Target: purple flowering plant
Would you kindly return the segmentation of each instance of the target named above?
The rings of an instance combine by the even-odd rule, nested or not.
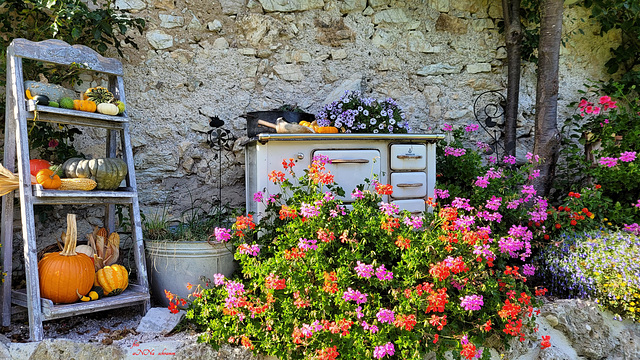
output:
[[[317,157],[301,178],[295,178],[294,164],[283,162],[288,177],[277,173],[269,178],[281,186],[283,197],[264,194],[255,198],[268,203],[266,212],[253,228],[247,216],[227,231],[218,230],[222,237],[232,233],[230,240],[244,250],[234,253],[241,270],[234,279],[218,276],[206,287],[197,288],[186,305],[188,319],[203,331],[201,340],[217,348],[224,343],[238,344],[259,353],[277,356],[282,359],[388,359],[421,359],[431,351],[441,360],[445,352],[453,350],[466,359],[488,359],[489,353],[479,351],[481,346],[538,336],[532,332],[537,301],[526,285],[527,278],[534,275],[535,267],[530,261],[531,232],[526,227],[512,226],[509,232],[499,233],[492,230],[496,222],[482,220],[477,209],[460,200],[455,205],[435,206],[432,211],[413,215],[384,202],[382,196],[392,194],[392,186],[366,180],[356,189],[351,189],[351,210],[337,196],[340,190],[324,167],[326,159]],[[499,206],[494,198],[492,206]]]
[[[322,110],[316,114],[316,120],[319,126],[334,126],[346,133],[406,133],[410,130],[403,111],[394,99],[388,98],[380,100],[370,97],[365,97],[358,91],[346,91],[340,99],[324,106]]]
[[[607,232],[601,231],[564,233],[556,246],[547,247],[540,257],[545,283],[549,285],[550,295],[572,298],[592,299],[605,309],[614,313],[617,318],[625,318],[638,321],[640,317],[640,264],[637,259],[640,255],[640,232],[618,231]]]

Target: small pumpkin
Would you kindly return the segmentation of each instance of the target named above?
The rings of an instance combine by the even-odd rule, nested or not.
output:
[[[96,278],[95,282],[103,289],[105,296],[117,295],[123,292],[128,286],[128,270],[123,266],[115,263],[114,265],[106,266],[96,272]]]
[[[46,189],[58,189],[61,185],[61,180],[59,176],[55,174],[55,172],[47,168],[41,170],[37,173],[36,178],[37,183],[42,185]]]
[[[77,158],[70,158],[62,166],[65,173],[65,177],[70,178],[87,178],[97,181],[97,190],[114,190],[118,188],[121,182],[126,176],[128,171],[126,163],[122,159],[116,158],[100,158],[88,160]]]
[[[67,214],[67,229],[65,238],[63,251],[45,254],[38,263],[39,283],[41,296],[51,300],[55,303],[72,303],[78,300],[78,295],[83,296],[87,294],[91,289],[93,285],[95,277],[94,265],[89,257],[84,254],[78,254],[76,251],[77,237],[76,214]]]
[[[326,126],[322,127],[318,127],[314,129],[316,133],[338,133],[338,129],[336,127],[330,126]]]
[[[84,111],[89,112],[95,112],[97,108],[97,106],[95,102],[90,100],[74,100],[74,105],[73,109],[76,110]]]
[[[97,112],[102,114],[109,115],[118,115],[119,111],[118,107],[116,104],[108,103],[99,103],[97,106]]]

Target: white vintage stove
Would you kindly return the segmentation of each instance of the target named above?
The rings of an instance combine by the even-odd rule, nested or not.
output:
[[[264,204],[253,201],[253,194],[259,191],[265,191],[269,194],[276,194],[280,192],[279,186],[268,180],[268,174],[273,170],[283,171],[282,160],[293,158],[296,164],[294,168],[297,177],[301,176],[315,155],[327,155],[332,162],[325,167],[334,175],[335,182],[345,190],[346,195],[342,200],[347,203],[352,201],[350,194],[366,178],[373,179],[375,175],[380,183],[393,185],[393,193],[390,200],[401,208],[415,213],[425,211],[425,198],[433,195],[436,176],[436,142],[444,138],[443,134],[272,134],[262,133],[246,144],[246,162],[245,167],[247,211],[255,214],[258,219],[264,210]]]

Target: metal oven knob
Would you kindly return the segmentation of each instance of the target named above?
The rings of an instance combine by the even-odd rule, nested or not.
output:
[[[304,157],[304,153],[300,152],[298,154],[297,152],[297,156],[296,154],[298,160],[303,160],[305,156]]]

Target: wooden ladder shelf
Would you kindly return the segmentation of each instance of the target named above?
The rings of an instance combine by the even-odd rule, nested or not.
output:
[[[60,40],[33,42],[23,39],[15,39],[7,49],[6,109],[5,124],[4,166],[14,173],[16,160],[20,182],[19,191],[21,221],[26,279],[26,289],[11,290],[14,198],[13,192],[2,197],[1,239],[2,243],[3,271],[7,273],[0,295],[2,306],[2,326],[11,326],[11,304],[27,307],[30,329],[30,339],[35,342],[44,339],[43,321],[126,306],[139,305],[144,313],[149,309],[150,301],[134,166],[127,112],[120,117],[45,106],[36,107],[32,100],[26,100],[23,75],[22,59],[28,59],[61,65],[82,64],[89,70],[104,74],[108,77],[110,91],[126,104],[123,81],[123,66],[117,59],[103,57],[88,47],[81,45],[72,46]],[[42,204],[91,204],[106,206],[104,226],[111,232],[115,230],[115,203],[129,206],[133,246],[137,277],[123,293],[117,296],[101,298],[95,301],[60,305],[40,296],[34,205]],[[113,191],[69,191],[45,190],[39,185],[31,185],[27,120],[107,129],[106,144],[106,157],[115,157],[119,138],[123,158],[128,168],[126,186]]]

